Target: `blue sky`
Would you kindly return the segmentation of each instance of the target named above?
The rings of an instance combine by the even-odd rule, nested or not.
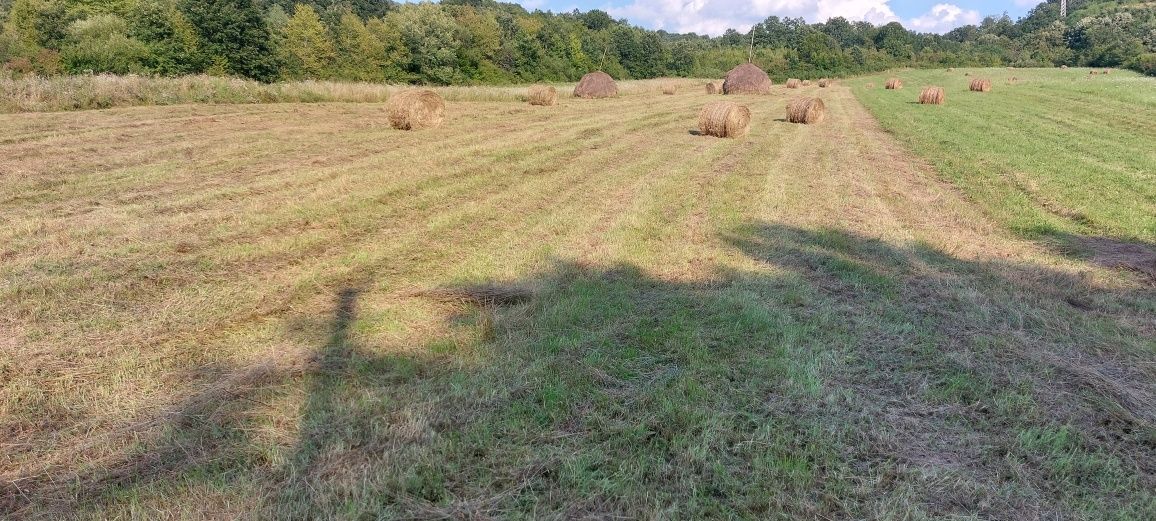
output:
[[[636,25],[653,29],[716,35],[731,27],[741,31],[771,15],[796,17],[802,16],[812,23],[839,15],[852,20],[866,20],[878,24],[897,20],[912,30],[941,33],[962,25],[979,22],[984,16],[1001,14],[1005,11],[1015,19],[1024,14],[1042,0],[514,0],[531,10],[536,9],[559,11],[603,9],[616,18],[626,18]]]

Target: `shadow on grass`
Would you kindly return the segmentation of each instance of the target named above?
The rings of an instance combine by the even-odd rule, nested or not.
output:
[[[358,331],[360,288],[339,289],[324,343],[300,373],[277,371],[240,388],[254,391],[194,398],[199,424],[174,419],[168,435],[117,466],[123,471],[75,478],[89,493],[71,501],[114,504],[163,478],[177,482],[249,487],[257,497],[256,517],[294,518],[675,517],[903,517],[969,515],[1010,519],[1031,514],[1153,514],[1156,477],[1152,358],[1156,295],[1144,289],[1104,287],[1078,275],[1031,265],[961,259],[924,244],[898,245],[834,229],[802,229],[756,222],[725,234],[724,241],[757,269],[736,271],[719,267],[713,276],[699,280],[666,279],[629,264],[594,266],[563,262],[514,286],[540,288],[530,301],[503,305],[458,304],[455,324],[479,330],[472,344],[434,341],[418,354],[384,353]],[[306,389],[295,444],[258,449],[251,437],[253,402],[287,384]]]

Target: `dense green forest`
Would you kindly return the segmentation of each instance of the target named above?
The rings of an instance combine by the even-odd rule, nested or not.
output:
[[[1004,15],[940,35],[913,33],[895,22],[881,26],[835,18],[822,23],[772,16],[755,26],[712,37],[641,29],[598,10],[566,13],[530,12],[518,5],[487,0],[445,0],[440,3],[400,4],[387,0],[0,0],[0,64],[12,74],[119,73],[174,75],[201,73],[242,76],[267,81],[283,79],[329,79],[446,84],[489,84],[534,81],[570,81],[599,68],[620,79],[671,76],[716,77],[747,58],[750,40],[754,40],[754,61],[779,79],[788,74],[805,77],[849,75],[900,66],[937,67],[973,65],[1130,67],[1156,75],[1156,3],[1071,0],[1069,16],[1061,20],[1057,0],[1042,3],[1017,22]]]

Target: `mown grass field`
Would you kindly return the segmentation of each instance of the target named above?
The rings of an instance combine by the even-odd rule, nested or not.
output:
[[[137,107],[84,112],[0,115],[0,513],[17,518],[241,518],[331,519],[536,518],[1081,518],[1152,519],[1156,511],[1156,292],[1148,274],[1102,264],[1026,235],[1013,203],[990,194],[987,171],[953,170],[949,158],[998,164],[963,138],[984,139],[1028,115],[1000,85],[975,107],[1019,116],[973,119],[955,90],[944,107],[913,106],[916,79],[894,100],[853,80],[800,92],[823,95],[830,113],[821,126],[781,122],[790,90],[741,99],[753,112],[752,131],[742,140],[695,136],[697,110],[711,98],[693,81],[666,97],[651,83],[614,100],[562,99],[555,108],[500,101],[451,103],[441,129],[408,133],[388,129],[380,103]],[[1150,149],[1096,156],[1109,177],[1055,169],[1051,151],[1024,140],[1022,173],[1042,194],[1091,216],[1091,225],[1024,213],[1067,233],[1150,248],[1151,186],[1118,198],[1088,198],[1066,184],[1082,179],[1121,194],[1151,172]],[[1120,95],[1120,118],[1100,120],[1097,103],[1073,103],[1075,114],[1138,144],[1153,125],[1138,119],[1144,100]],[[1110,146],[1101,134],[1056,122],[1069,135]],[[1137,80],[1119,75],[1096,79],[1126,94]],[[511,296],[479,305],[467,296]]]

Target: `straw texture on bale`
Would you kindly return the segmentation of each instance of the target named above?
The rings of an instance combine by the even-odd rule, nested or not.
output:
[[[935,86],[929,86],[922,89],[918,100],[920,104],[927,104],[942,105],[945,101],[945,93],[943,88]]]
[[[811,86],[811,81],[809,80],[803,80],[802,82],[802,86]]]
[[[390,124],[393,128],[401,130],[416,130],[439,127],[444,118],[445,104],[442,98],[432,90],[407,90],[395,94],[388,99],[386,110]]]
[[[584,75],[574,89],[573,94],[575,97],[588,98],[598,98],[615,97],[618,93],[617,85],[610,75],[600,71],[596,71]]]
[[[821,123],[825,117],[825,106],[823,101],[819,98],[797,98],[789,101],[786,107],[786,117],[787,121],[792,123],[813,124]]]
[[[771,91],[772,81],[764,71],[749,62],[738,66],[729,71],[725,76],[722,88],[723,94],[767,94]]]
[[[530,104],[538,106],[551,106],[555,105],[557,98],[557,94],[556,90],[553,86],[545,85],[534,85],[529,88],[528,95]]]
[[[818,80],[818,85],[820,88],[824,88],[828,87],[831,83],[831,82],[832,81],[825,78],[823,79]]]
[[[719,94],[721,91],[721,87],[718,83],[714,82],[706,83],[705,89],[707,94]]]
[[[992,88],[992,82],[988,79],[979,78],[975,78],[970,81],[969,88],[970,91],[979,92],[990,92]]]
[[[785,84],[786,88],[791,89],[795,89],[801,87],[802,83],[799,79],[793,78],[788,78]]]
[[[1063,65],[1062,64],[1061,69],[1067,69],[1068,67],[1067,65]]]
[[[902,89],[903,85],[902,81],[896,78],[892,78],[887,80],[885,84],[885,88],[889,90],[893,90]]]
[[[1107,75],[1110,73],[1110,70],[1104,70],[1102,73],[1102,74]]]
[[[664,85],[662,88],[662,93],[665,95],[674,95],[676,92],[676,87],[673,85],[671,85],[667,84],[669,85]]]
[[[746,106],[726,101],[717,101],[705,105],[700,112],[698,121],[700,134],[726,138],[737,138],[745,136],[749,130],[750,112]]]

